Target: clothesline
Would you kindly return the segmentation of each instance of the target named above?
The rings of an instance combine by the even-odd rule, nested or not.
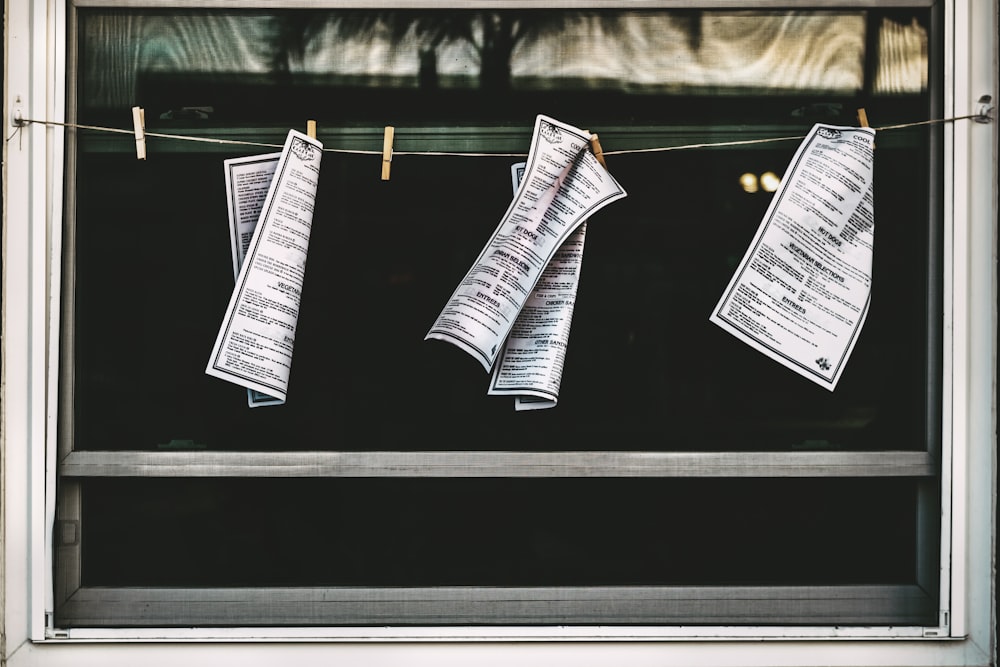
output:
[[[702,142],[682,145],[603,151],[605,156],[685,150],[704,148],[749,145],[771,143],[804,139],[806,135],[798,135],[767,138],[713,142]],[[218,144],[282,149],[283,144],[279,144],[155,132],[145,131],[144,137]],[[17,127],[15,133],[28,124],[36,124],[102,132],[134,135],[135,130],[47,120],[25,119],[14,120]],[[443,156],[466,157],[525,157],[527,153],[433,151],[405,151],[393,150],[393,156]],[[992,119],[983,113],[904,123],[872,128],[878,132],[952,122],[971,119],[983,121]],[[333,153],[368,155],[382,155],[382,150],[349,149],[324,147],[323,151]],[[7,139],[8,141],[15,135],[11,134]]]

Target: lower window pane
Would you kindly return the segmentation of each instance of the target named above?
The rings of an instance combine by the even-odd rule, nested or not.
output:
[[[267,586],[493,586],[794,585],[914,584],[917,576],[917,481],[908,478],[824,479],[96,479],[83,482],[82,586],[262,587]]]

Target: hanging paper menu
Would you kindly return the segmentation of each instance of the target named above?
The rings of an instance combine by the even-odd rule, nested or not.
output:
[[[514,395],[516,411],[541,409],[556,407],[582,264],[586,227],[584,221],[560,247],[543,271],[542,275],[518,316],[504,345],[503,352],[494,366],[488,395]],[[516,194],[524,174],[526,163],[512,164],[512,184]]]
[[[589,150],[590,133],[539,114],[536,120],[524,176],[517,193],[487,244],[451,297],[425,337],[452,343],[478,360],[488,372],[492,369],[519,313],[559,248],[588,217],[605,206],[626,196],[625,192]]]
[[[206,373],[284,401],[289,377],[322,151],[322,143],[292,129],[288,135],[242,265],[206,369]]]
[[[845,127],[816,124],[798,148],[750,246],[709,319],[764,354],[805,377],[832,391],[838,382],[867,317],[870,301],[874,231],[874,194],[873,189],[874,129]]]
[[[281,152],[263,155],[234,158],[224,160],[224,167],[230,230],[231,251],[234,270],[234,279],[238,279],[241,266],[248,250],[273,178],[274,173],[281,157]],[[248,407],[258,407],[284,404],[282,400],[251,389],[247,389]]]

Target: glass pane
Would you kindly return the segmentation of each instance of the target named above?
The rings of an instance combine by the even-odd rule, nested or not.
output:
[[[199,113],[228,122],[304,112],[328,121],[368,121],[391,113],[394,123],[409,119],[448,121],[504,121],[533,116],[541,109],[557,117],[582,107],[599,112],[603,121],[625,116],[662,122],[666,115],[692,112],[690,102],[677,110],[663,101],[683,96],[700,100],[707,107],[733,107],[734,97],[797,96],[809,102],[820,96],[852,101],[860,94],[876,93],[883,98],[926,93],[928,79],[927,10],[796,11],[534,10],[285,11],[281,13],[240,11],[154,11],[89,9],[82,11],[80,110],[88,119],[119,113],[140,102],[151,118],[173,119]],[[738,103],[740,117],[748,110]]]
[[[653,585],[843,585],[916,583],[916,481],[897,479],[727,479],[695,480],[661,479],[305,479],[261,480],[218,479],[88,480],[83,485],[82,584],[86,586],[544,586]]]
[[[514,413],[511,399],[485,396],[489,378],[478,364],[453,346],[422,338],[506,208],[510,198],[509,159],[419,158],[397,161],[391,182],[379,181],[376,160],[330,155],[323,163],[287,405],[248,410],[244,390],[203,374],[233,284],[221,157],[217,154],[159,154],[140,164],[129,153],[81,154],[78,203],[76,289],[76,447],[80,449],[150,449],[179,446],[219,449],[655,449],[659,450],[920,449],[926,446],[923,420],[926,296],[918,289],[926,261],[926,238],[913,231],[927,215],[926,203],[911,194],[926,187],[926,175],[911,170],[921,151],[878,148],[877,251],[871,314],[840,384],[832,394],[766,359],[708,322],[710,312],[751,238],[768,203],[768,193],[747,194],[738,184],[743,171],[781,170],[792,150],[683,152],[651,157],[623,156],[610,162],[630,197],[592,218],[558,406],[550,410]],[[436,191],[443,180],[459,195],[442,201]]]
[[[224,157],[268,152],[264,149],[161,141],[146,162],[136,162],[131,136],[81,132],[76,187],[73,447],[78,449],[361,450],[574,449],[683,450],[925,449],[938,431],[926,414],[933,374],[927,365],[932,286],[937,283],[931,204],[935,170],[930,162],[931,129],[917,128],[879,135],[876,165],[876,245],[872,310],[838,389],[831,393],[771,362],[708,322],[709,315],[768,207],[769,193],[743,191],[740,174],[782,173],[797,142],[609,157],[609,166],[630,196],[592,218],[558,407],[516,414],[510,398],[486,397],[488,377],[477,363],[454,347],[422,338],[502,216],[511,198],[508,158],[399,156],[391,182],[378,180],[378,157],[329,153],[324,157],[287,405],[249,410],[243,389],[206,376],[203,371],[233,286],[222,165]],[[858,93],[873,87],[864,71],[894,72],[900,91],[868,97],[871,118],[902,120],[928,117],[926,50],[862,66],[886,24],[924,36],[925,12],[689,13],[664,12],[488,13],[176,13],[91,10],[82,13],[81,116],[89,118],[123,117],[135,102],[146,104],[147,128],[214,136],[224,131],[271,139],[315,116],[337,144],[351,130],[379,145],[386,110],[408,121],[396,137],[418,132],[436,148],[495,152],[513,145],[526,150],[535,113],[567,112],[559,119],[600,131],[606,147],[678,145],[693,136],[712,141],[803,134],[817,121],[851,124]],[[520,35],[511,56],[510,90],[501,94],[482,81],[484,30]],[[781,54],[801,54],[781,68],[756,66],[721,89],[748,34],[771,39]],[[620,78],[591,38],[602,30],[609,36],[600,46],[652,59],[637,81]],[[437,84],[420,80],[419,44],[437,54]],[[830,46],[821,62],[805,57],[803,34]],[[178,110],[207,103],[214,111]]]
[[[609,166],[630,196],[592,218],[559,402],[555,409],[516,414],[511,399],[485,396],[489,378],[477,363],[454,347],[422,338],[511,202],[510,157],[398,156],[389,183],[378,180],[378,157],[330,152],[324,155],[287,405],[250,410],[244,389],[204,375],[204,368],[233,286],[222,160],[269,149],[151,140],[150,160],[136,161],[131,136],[78,131],[69,281],[73,300],[71,353],[72,447],[83,450],[647,450],[664,451],[925,450],[940,436],[935,415],[939,275],[938,218],[934,203],[941,169],[931,161],[935,130],[924,127],[879,134],[876,164],[876,245],[872,310],[840,385],[830,393],[756,353],[707,319],[759,224],[771,195],[741,187],[741,174],[783,173],[797,142],[609,156]],[[276,141],[314,117],[328,146],[380,147],[382,125],[397,124],[397,141],[420,141],[427,149],[489,152],[527,150],[531,123],[538,112],[600,132],[606,150],[802,135],[816,122],[851,124],[860,105],[878,125],[923,120],[931,114],[927,34],[930,10],[771,12],[629,11],[211,12],[80,10],[79,121],[130,128],[129,106],[145,106],[148,130]],[[84,479],[81,551],[83,586],[337,586],[914,585],[930,560],[919,545],[936,544],[917,508],[930,483],[909,479],[156,479]]]

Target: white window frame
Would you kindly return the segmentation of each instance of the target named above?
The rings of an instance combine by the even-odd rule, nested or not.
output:
[[[437,664],[506,664],[527,659],[557,664],[619,664],[708,663],[750,667],[763,664],[840,665],[985,665],[995,658],[995,602],[992,570],[995,532],[996,356],[996,246],[997,194],[996,123],[955,122],[944,126],[944,356],[942,500],[942,614],[937,628],[674,627],[228,628],[52,631],[47,611],[52,609],[52,533],[54,525],[60,296],[59,292],[63,198],[64,131],[57,125],[13,127],[16,117],[62,121],[65,107],[67,11],[60,0],[7,0],[4,114],[5,154],[2,400],[3,420],[3,657],[10,665],[143,664],[217,664],[222,660],[254,665],[283,660],[370,664],[399,659]],[[996,2],[946,0],[944,117],[979,113],[981,95],[997,97]],[[455,3],[427,1],[382,3],[375,0],[328,4],[332,6],[443,6]],[[159,6],[232,6],[228,1],[152,0]],[[127,0],[91,0],[90,5],[138,5]],[[746,7],[740,3],[711,0],[697,5]],[[590,6],[621,6],[627,3],[597,0]],[[494,6],[517,7],[532,2],[492,2]],[[788,7],[799,3],[763,1],[759,5]],[[658,6],[688,6],[692,2],[654,2]],[[838,5],[869,6],[876,2],[845,2]],[[292,6],[267,0],[252,5]],[[583,3],[563,1],[550,4],[575,7]]]

